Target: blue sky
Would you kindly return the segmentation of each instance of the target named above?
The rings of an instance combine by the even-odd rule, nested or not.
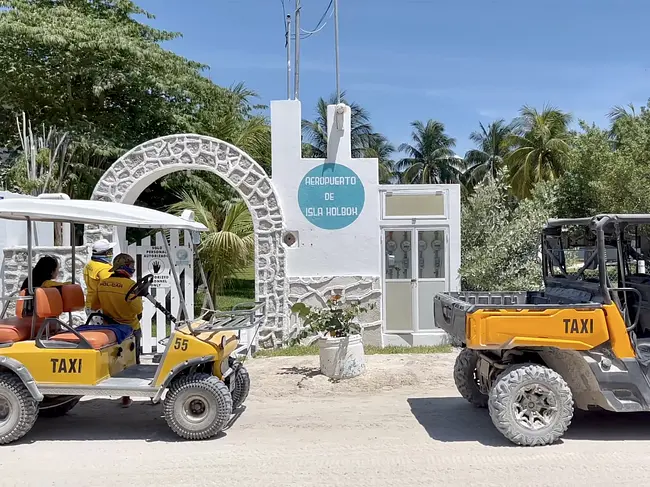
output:
[[[606,126],[606,114],[613,105],[644,105],[650,95],[647,20],[650,16],[650,3],[646,0],[554,0],[537,1],[505,0],[339,0],[341,84],[349,100],[359,103],[369,111],[376,130],[385,134],[396,145],[410,140],[410,121],[434,118],[444,123],[448,134],[457,139],[456,153],[462,154],[473,146],[467,136],[482,123],[499,118],[510,120],[524,103],[541,108],[546,102],[573,113],[575,117]],[[284,23],[281,0],[136,0],[139,5],[157,16],[150,23],[159,28],[181,32],[184,36],[168,43],[166,47],[184,56],[210,65],[211,80],[225,86],[241,81],[259,93],[263,103],[286,98],[286,53],[284,45]],[[300,96],[304,118],[312,118],[317,98],[335,92],[333,18],[323,30],[301,42]],[[301,28],[313,30],[330,0],[302,0]],[[285,0],[292,10],[294,0]]]

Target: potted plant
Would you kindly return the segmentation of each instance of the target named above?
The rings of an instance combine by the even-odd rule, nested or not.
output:
[[[325,307],[311,307],[303,303],[295,303],[290,310],[303,320],[303,327],[292,342],[296,344],[314,333],[318,334],[320,369],[322,374],[332,379],[343,379],[357,376],[365,372],[365,357],[361,334],[361,327],[357,320],[359,315],[371,308],[362,307],[356,300],[349,303],[343,302],[340,295],[333,295],[327,301]]]

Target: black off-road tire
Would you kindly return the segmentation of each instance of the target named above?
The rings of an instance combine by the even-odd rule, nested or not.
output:
[[[570,388],[562,376],[550,368],[536,364],[527,363],[510,366],[498,377],[490,391],[488,408],[492,420],[496,428],[509,440],[517,445],[528,446],[540,446],[552,444],[561,438],[570,426],[574,410],[574,402]],[[524,423],[528,420],[518,420],[515,415],[515,411],[520,408],[520,403],[517,398],[521,391],[527,388],[533,388],[544,389],[549,392],[545,396],[551,396],[555,406],[555,412],[551,414],[547,425],[534,429]],[[539,391],[535,391],[535,397],[539,396]]]
[[[467,348],[463,348],[457,357],[454,366],[454,378],[455,384],[461,396],[473,405],[480,408],[486,408],[488,405],[488,395],[481,392],[477,383],[478,379],[476,373],[476,367],[478,359],[478,355],[476,351]]]
[[[249,395],[251,382],[248,371],[241,365],[230,380],[234,380],[234,387],[231,393],[233,404],[233,411],[241,406]]]
[[[228,387],[219,379],[213,375],[202,373],[179,377],[172,383],[166,395],[163,405],[164,416],[170,428],[180,437],[191,440],[199,440],[211,438],[223,429],[229,420],[232,412],[232,398]],[[202,405],[207,411],[205,417],[200,419],[192,418],[187,409],[189,407],[188,402],[193,403],[196,398],[199,409]]]
[[[38,404],[20,378],[11,372],[2,372],[0,375],[0,396],[7,401],[8,406],[7,417],[0,419],[0,444],[6,444],[14,442],[26,435],[32,428],[38,416]]]
[[[41,404],[41,408],[39,408],[39,417],[53,418],[62,416],[66,414],[76,406],[80,402],[81,397],[74,397],[70,400],[66,401],[59,405],[47,408],[42,409],[43,403],[47,401],[47,397]]]

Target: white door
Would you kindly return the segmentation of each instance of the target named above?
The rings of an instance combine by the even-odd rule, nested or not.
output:
[[[433,321],[433,294],[447,290],[448,272],[447,232],[445,228],[424,228],[409,227],[405,228],[383,229],[382,235],[384,254],[383,262],[384,278],[384,322],[386,331],[400,333],[431,330],[435,328]]]
[[[417,280],[415,287],[417,310],[417,330],[425,331],[435,329],[433,313],[433,296],[439,292],[444,292],[448,290],[448,235],[445,228],[419,228],[415,230],[417,234],[417,251],[418,257]]]

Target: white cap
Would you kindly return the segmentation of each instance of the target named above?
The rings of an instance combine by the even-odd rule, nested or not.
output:
[[[101,254],[106,252],[116,246],[116,242],[110,242],[105,239],[99,239],[93,243],[92,248],[93,253],[97,253]]]

